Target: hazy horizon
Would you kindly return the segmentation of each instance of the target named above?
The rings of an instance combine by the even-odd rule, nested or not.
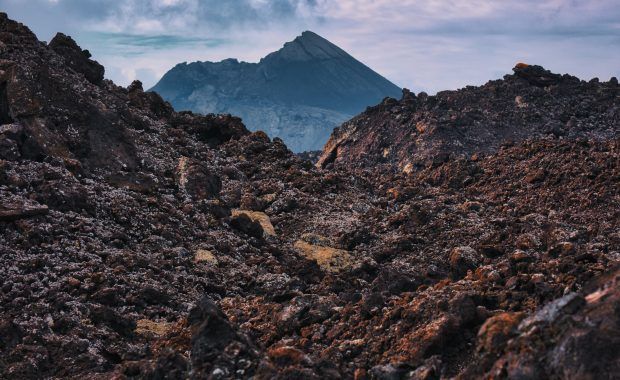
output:
[[[588,3],[565,0],[492,2],[488,1],[430,1],[360,0],[356,1],[304,0],[235,0],[226,2],[189,0],[106,0],[0,0],[0,10],[7,12],[10,17],[28,25],[41,40],[49,41],[57,31],[69,34],[106,67],[106,77],[123,86],[138,78],[149,88],[168,70],[179,62],[212,61],[233,58],[253,63],[309,29],[334,43],[365,64],[399,86],[429,93],[479,84],[504,76],[519,61],[542,65],[555,72],[572,74],[587,80],[595,76],[605,80],[620,74],[620,8],[614,0],[593,1]]]

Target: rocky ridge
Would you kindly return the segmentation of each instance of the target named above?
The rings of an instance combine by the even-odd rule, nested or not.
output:
[[[322,171],[293,155],[280,140],[247,131],[236,117],[176,112],[155,93],[144,92],[138,81],[125,89],[91,74],[99,67],[65,36],[58,35],[60,50],[39,41],[27,28],[0,13],[0,315],[0,378],[176,379],[197,378],[435,379],[440,378],[614,378],[619,374],[618,265],[620,258],[620,142],[617,135],[585,134],[576,138],[529,138],[477,156],[455,155],[407,173],[360,166]]]
[[[405,89],[400,100],[389,98],[347,122],[335,130],[326,145],[317,165],[324,168],[330,165],[353,166],[370,166],[383,165],[400,170],[411,171],[433,162],[439,163],[451,157],[470,157],[478,154],[495,153],[503,143],[516,143],[533,138],[573,139],[583,137],[605,140],[617,136],[620,132],[620,87],[616,78],[612,78],[607,82],[601,82],[596,78],[586,82],[572,76],[555,74],[537,65],[518,64],[513,70],[513,74],[478,87],[471,86],[455,91],[443,91],[434,96],[421,93],[417,95]]]

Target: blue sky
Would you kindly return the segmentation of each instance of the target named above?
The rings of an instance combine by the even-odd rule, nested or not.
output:
[[[500,0],[228,0],[0,0],[0,9],[13,18],[25,23],[43,40],[50,40],[57,30],[70,34],[99,61],[106,66],[107,77],[124,86],[139,78],[149,88],[170,68],[181,61],[215,61],[231,57],[253,62],[275,50],[305,30],[311,30],[330,40],[398,85],[420,91],[433,92],[483,83],[490,79],[501,78],[519,61],[540,64],[555,72],[575,74],[582,79],[620,77],[620,0]]]

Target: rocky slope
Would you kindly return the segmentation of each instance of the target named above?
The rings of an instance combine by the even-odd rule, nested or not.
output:
[[[514,74],[505,76],[502,80],[494,80],[480,87],[469,86],[458,91],[443,91],[434,96],[428,96],[424,93],[414,94],[405,90],[400,100],[388,99],[344,124],[333,133],[325,147],[318,165],[325,167],[331,164],[346,166],[373,166],[381,164],[407,171],[423,166],[429,162],[440,162],[451,156],[467,156],[495,152],[502,143],[519,142],[529,138],[559,138],[572,139],[579,137],[606,139],[616,136],[620,133],[620,88],[616,77],[607,82],[601,82],[596,78],[586,82],[572,76],[554,74],[539,66],[520,64],[514,68]]]
[[[170,379],[295,378],[337,379],[538,378],[617,378],[620,347],[618,310],[620,245],[620,143],[619,138],[529,139],[477,157],[456,157],[410,172],[363,168],[322,171],[293,155],[280,140],[270,141],[263,132],[249,133],[236,117],[177,113],[155,93],[143,92],[138,82],[125,89],[101,78],[104,70],[69,38],[59,34],[49,45],[39,42],[27,28],[0,14],[0,333],[0,378]]]
[[[189,110],[205,113],[228,113],[240,116],[250,130],[264,130],[269,136],[282,138],[290,149],[296,152],[320,150],[323,146],[334,128],[369,106],[377,103],[385,97],[399,95],[402,90],[333,44],[312,32],[307,31],[293,41],[286,43],[282,49],[267,56],[258,63],[248,63],[230,59],[219,62],[199,62],[179,64],[164,75],[153,89],[178,110]]]

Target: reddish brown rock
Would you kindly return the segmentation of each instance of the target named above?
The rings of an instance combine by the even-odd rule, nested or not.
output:
[[[12,199],[4,199],[0,200],[0,221],[11,221],[48,214],[49,208],[45,205],[41,205],[35,202],[24,199],[14,198]]]
[[[451,252],[449,258],[450,265],[453,273],[456,277],[461,277],[465,275],[469,270],[474,270],[481,264],[482,258],[476,250],[472,248],[467,246],[453,248]]]
[[[509,339],[517,334],[517,329],[518,325],[525,316],[525,313],[511,313],[509,312],[496,315],[487,319],[478,332],[478,350],[483,350],[490,353],[500,353]]]
[[[428,165],[441,165],[449,157],[470,157],[475,154],[495,152],[502,147],[529,139],[548,136],[575,139],[581,137],[600,139],[612,138],[618,134],[618,96],[601,96],[601,92],[615,91],[614,81],[587,83],[569,75],[554,74],[537,65],[515,66],[513,75],[506,75],[503,79],[491,81],[479,87],[470,86],[456,91],[443,91],[433,96],[421,94],[414,98],[408,95],[399,100],[389,98],[335,129],[327,143],[316,165],[321,168],[334,167],[352,168],[384,166],[388,169],[408,173]],[[529,183],[538,183],[546,177],[545,169],[529,167],[526,172],[525,181]],[[520,106],[514,103],[518,97]]]

